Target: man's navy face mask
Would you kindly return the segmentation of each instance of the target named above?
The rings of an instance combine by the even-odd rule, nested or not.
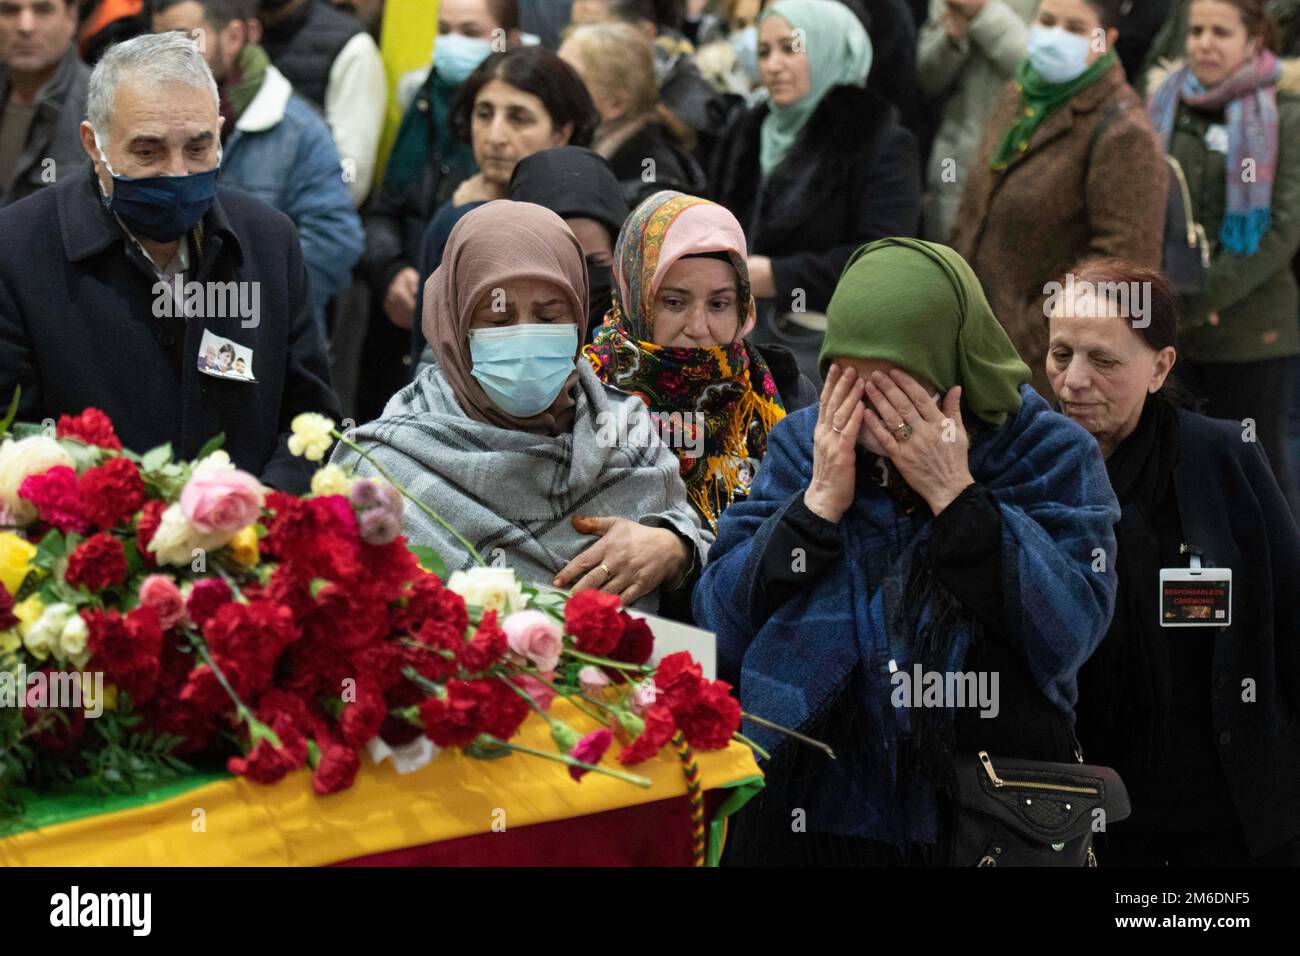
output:
[[[187,234],[209,209],[216,195],[216,183],[220,169],[221,154],[219,150],[217,166],[208,171],[182,176],[125,177],[114,173],[103,150],[102,143],[95,137],[101,160],[112,177],[114,185],[113,194],[103,196],[104,205],[113,211],[133,233],[158,242],[172,242]]]

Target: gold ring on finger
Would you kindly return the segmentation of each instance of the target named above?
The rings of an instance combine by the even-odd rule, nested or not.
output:
[[[896,439],[901,442],[908,440],[913,435],[914,429],[910,424],[904,422],[893,429]]]
[[[598,566],[605,572],[607,581],[613,577],[611,569],[603,562]]]

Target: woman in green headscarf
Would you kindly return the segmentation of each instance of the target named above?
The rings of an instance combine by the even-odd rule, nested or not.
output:
[[[849,253],[862,244],[885,236],[915,234],[919,223],[920,175],[916,143],[912,135],[900,126],[895,108],[866,85],[872,64],[872,47],[865,28],[849,8],[835,0],[779,0],[766,8],[759,20],[758,57],[767,99],[737,116],[712,159],[710,182],[713,198],[732,211],[745,228],[749,246],[748,267],[754,294],[759,303],[755,342],[783,344],[796,354],[803,372],[815,380],[827,305]]]
[[[1137,94],[1129,86],[1115,50],[1121,6],[1119,0],[1042,0],[1030,33],[1028,53],[993,112],[973,167],[955,170],[957,181],[965,184],[951,245],[973,266],[994,310],[1023,360],[1033,371],[1032,385],[1046,398],[1053,398],[1045,371],[1047,337],[1044,304],[1051,291],[1050,282],[1091,256],[1118,256],[1150,268],[1160,267],[1169,173],[1161,146]]]
[[[769,434],[767,455],[750,497],[725,511],[694,599],[696,619],[717,633],[719,676],[737,684],[744,711],[831,744],[836,761],[758,726],[743,728],[772,753],[765,792],[739,815],[729,851],[734,862],[895,864],[944,860],[936,790],[951,754],[979,752],[1037,760],[1070,761],[1077,672],[1107,630],[1115,596],[1113,524],[1120,514],[1100,455],[1082,429],[1055,412],[1027,385],[1030,373],[999,326],[970,267],[950,248],[913,239],[882,239],[855,252],[831,300],[821,361],[828,374],[819,405],[786,416]],[[961,672],[986,681],[979,703],[935,702],[909,681]],[[807,832],[790,833],[794,810],[802,808]]]

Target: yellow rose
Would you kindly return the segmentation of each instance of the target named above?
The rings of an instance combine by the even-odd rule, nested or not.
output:
[[[292,420],[291,427],[292,433],[288,442],[288,448],[293,455],[306,458],[312,461],[320,461],[329,449],[333,441],[331,433],[335,423],[329,418],[317,413],[301,413]]]
[[[315,472],[311,480],[311,491],[313,495],[318,496],[340,495],[345,497],[350,493],[353,481],[338,465],[330,463]]]
[[[13,612],[19,621],[19,631],[24,634],[40,619],[45,610],[45,606],[39,595],[34,594],[14,606]]]
[[[16,595],[31,568],[30,562],[37,550],[35,546],[14,532],[8,531],[0,534],[0,581],[11,595]]]
[[[22,646],[22,640],[16,629],[10,629],[0,632],[0,654],[9,654],[16,650]]]
[[[248,567],[256,565],[260,558],[260,554],[257,535],[253,526],[248,526],[235,533],[230,542],[232,556],[236,562]]]

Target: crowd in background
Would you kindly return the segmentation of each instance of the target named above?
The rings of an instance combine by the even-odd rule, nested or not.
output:
[[[352,420],[390,472],[436,503],[482,551],[501,548],[526,578],[596,588],[718,632],[720,666],[749,708],[826,738],[847,758],[830,769],[788,749],[769,766],[769,790],[738,822],[732,861],[907,863],[935,839],[935,741],[1057,761],[1094,746],[1129,779],[1140,812],[1109,851],[1125,862],[1300,861],[1300,657],[1296,651],[1300,424],[1300,0],[440,0],[430,62],[396,82],[401,118],[390,148],[380,148],[389,91],[380,50],[384,0],[0,0],[0,389],[23,385],[23,418],[102,405],[140,447],[172,439],[182,452],[224,428],[233,457],[271,484],[299,490],[311,477],[284,451],[288,419],[307,410]],[[864,744],[863,720],[885,723],[876,672],[895,658],[1006,674],[1003,720],[901,725]],[[180,330],[159,318],[148,283],[193,277],[262,284],[261,316],[245,382],[213,381],[190,354],[241,345],[239,315]],[[1236,644],[1207,633],[1171,643],[1157,623],[1156,573],[1185,559],[1188,541],[1237,574]],[[596,437],[602,415],[661,436],[644,454],[624,454]],[[463,541],[416,517],[408,529],[460,566]],[[131,37],[176,35],[201,39],[202,72],[169,40],[131,47]],[[790,806],[812,808],[817,839],[789,840]],[[1269,700],[1252,709],[1234,698],[1244,676]],[[1134,289],[1120,305],[1088,289]],[[961,441],[938,437],[956,419]]]

